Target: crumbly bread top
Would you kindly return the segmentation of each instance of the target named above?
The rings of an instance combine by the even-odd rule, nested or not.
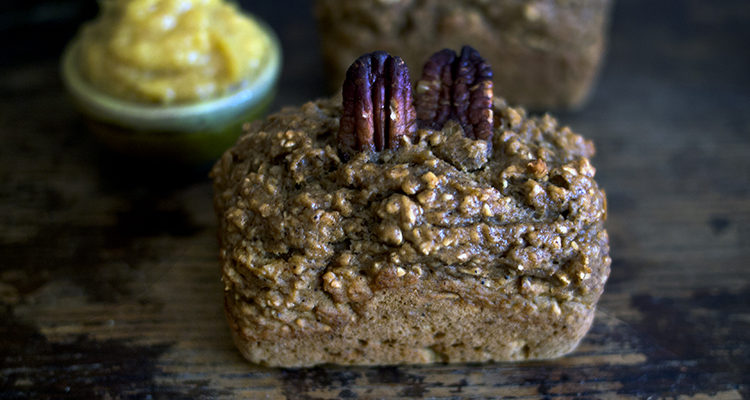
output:
[[[398,150],[356,154],[348,160],[337,149],[336,134],[341,113],[340,98],[313,101],[296,108],[289,108],[246,127],[245,135],[214,165],[215,203],[220,222],[221,255],[225,290],[238,303],[243,303],[242,318],[257,329],[258,336],[323,332],[354,320],[376,291],[422,285],[479,306],[502,307],[509,298],[525,297],[529,307],[542,299],[595,304],[603,288],[609,266],[605,195],[594,180],[594,170],[589,161],[595,150],[592,143],[559,124],[552,116],[528,117],[524,110],[507,106],[503,99],[494,99],[495,133],[491,143],[464,138],[460,125],[450,122],[441,130],[419,130],[415,143],[403,142]]]

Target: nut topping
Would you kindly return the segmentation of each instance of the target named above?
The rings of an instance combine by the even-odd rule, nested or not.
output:
[[[417,83],[416,108],[420,125],[432,129],[441,129],[447,120],[452,119],[457,120],[462,127],[466,136],[470,138],[490,141],[493,133],[493,117],[492,104],[493,92],[492,71],[489,65],[476,50],[468,46],[464,46],[459,57],[453,50],[445,49],[432,55],[424,66],[422,79]]]
[[[385,149],[397,149],[402,136],[412,139],[416,130],[416,112],[414,108],[410,77],[407,66],[401,58],[392,56],[385,52],[380,51],[362,55],[348,69],[343,87],[343,111],[340,121],[338,136],[340,146],[346,152],[369,151],[381,151]]]

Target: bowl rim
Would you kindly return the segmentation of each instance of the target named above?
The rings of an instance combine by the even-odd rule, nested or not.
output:
[[[269,54],[258,73],[252,81],[220,97],[189,103],[169,105],[141,103],[118,98],[104,92],[87,82],[80,73],[76,64],[80,43],[80,37],[76,37],[65,47],[60,66],[63,84],[79,105],[84,113],[93,118],[102,121],[146,131],[168,131],[203,130],[209,125],[213,125],[217,122],[227,122],[241,115],[244,110],[262,102],[266,96],[274,87],[280,75],[282,58],[279,40],[274,31],[264,22],[251,14],[243,12],[244,15],[252,19],[268,37],[270,45]]]

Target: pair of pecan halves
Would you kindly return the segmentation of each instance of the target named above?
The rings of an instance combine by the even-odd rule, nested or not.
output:
[[[338,136],[340,144],[345,152],[372,151],[381,151],[385,149],[396,149],[402,137],[412,138],[416,131],[416,111],[414,107],[409,70],[401,58],[392,56],[385,52],[380,51],[360,56],[348,69],[343,88],[343,112],[341,117]]]
[[[448,119],[457,120],[462,127],[466,136],[470,138],[490,141],[493,133],[493,113],[492,108],[493,88],[491,67],[479,54],[477,50],[464,45],[459,56],[451,49],[445,49],[432,55],[424,66],[422,78],[417,84],[416,106],[417,118],[421,126],[430,129],[441,129]]]

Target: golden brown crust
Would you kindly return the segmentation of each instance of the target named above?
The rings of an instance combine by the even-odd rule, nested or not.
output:
[[[574,302],[557,303],[543,299],[530,302],[521,296],[511,300],[500,310],[490,307],[481,307],[465,302],[459,297],[449,293],[407,288],[403,288],[388,292],[381,292],[372,298],[356,321],[328,332],[299,332],[295,334],[278,334],[274,337],[258,337],[252,329],[242,329],[236,322],[238,305],[228,300],[227,309],[234,341],[243,356],[251,362],[269,366],[304,367],[327,363],[340,364],[377,365],[460,362],[515,361],[534,359],[547,359],[564,355],[575,348],[592,323],[594,315],[594,307]]]
[[[419,129],[416,143],[404,142],[398,150],[359,154],[344,162],[335,149],[341,99],[326,99],[285,110],[249,127],[244,137],[214,166],[215,203],[220,222],[220,245],[227,314],[240,350],[253,362],[286,366],[325,363],[387,364],[438,361],[479,361],[553,357],[571,350],[587,330],[609,272],[608,240],[603,224],[606,214],[604,193],[597,187],[589,159],[594,146],[550,117],[528,118],[523,110],[508,107],[502,99],[494,99],[495,131],[491,145],[464,137],[460,125],[450,122],[440,131]]]

